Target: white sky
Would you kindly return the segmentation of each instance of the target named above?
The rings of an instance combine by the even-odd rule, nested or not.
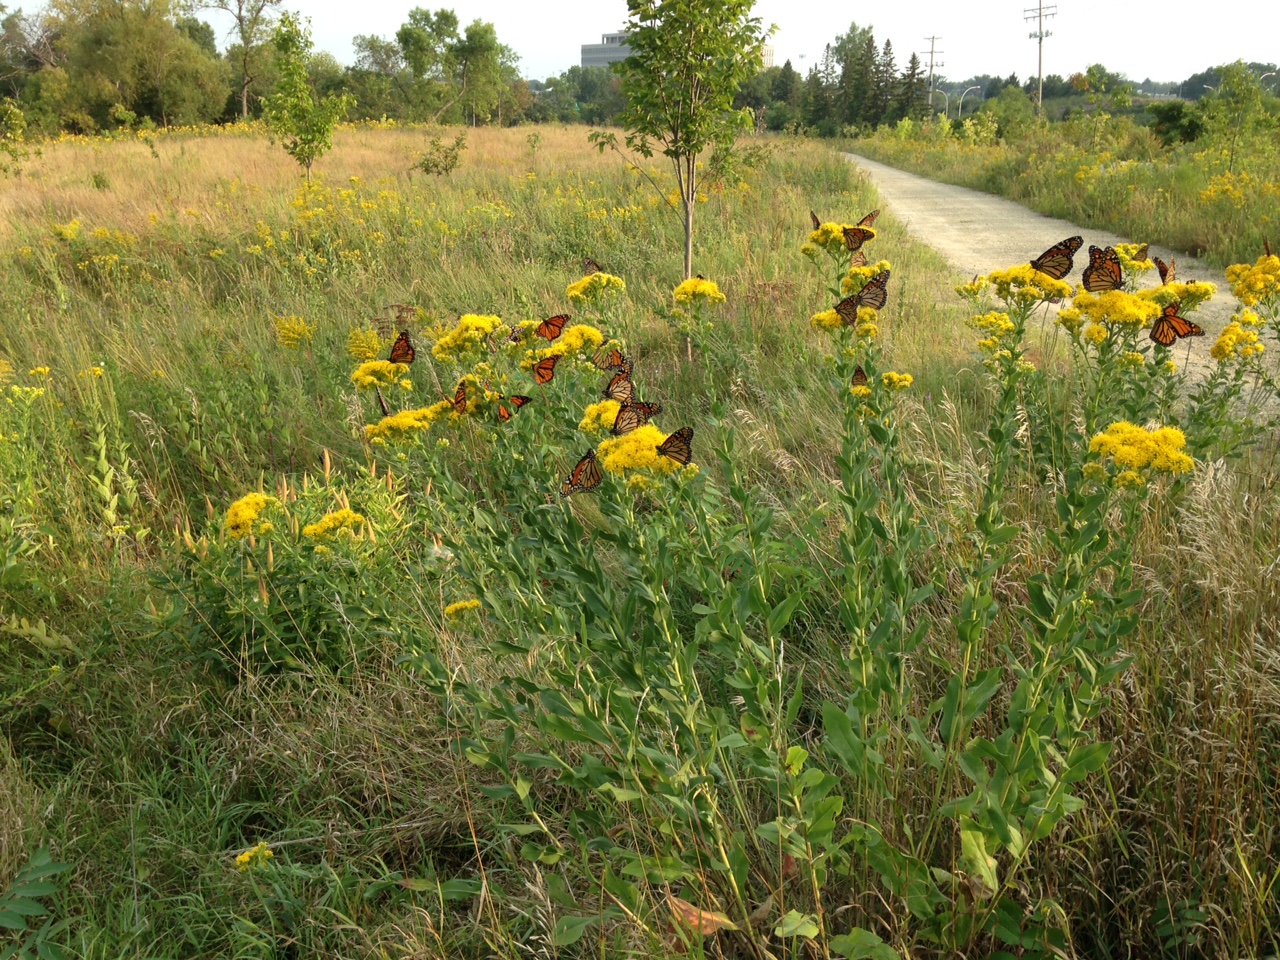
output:
[[[1066,76],[1096,61],[1135,80],[1177,81],[1213,65],[1240,59],[1267,62],[1280,57],[1276,40],[1280,11],[1268,0],[1216,0],[1209,7],[1186,0],[1165,0],[1157,4],[1111,0],[1058,0],[1058,15],[1046,24],[1053,34],[1045,43],[1045,72]],[[1036,44],[1027,37],[1033,26],[1022,21],[1023,11],[1033,0],[894,0],[888,3],[849,4],[840,0],[757,0],[756,15],[779,28],[773,39],[778,64],[789,58],[802,73],[820,57],[825,44],[848,28],[851,20],[873,27],[878,44],[892,39],[900,67],[912,52],[928,51],[927,34],[939,35],[943,76],[958,81],[980,73],[1017,74],[1023,79],[1036,73]],[[618,29],[626,21],[626,0],[359,0],[353,6],[350,0],[285,0],[286,8],[295,8],[311,19],[316,46],[348,64],[352,59],[351,36],[370,33],[391,37],[414,5],[454,8],[463,24],[478,18],[495,23],[499,39],[519,53],[523,76],[542,80],[580,62],[580,44],[599,42],[600,34]],[[206,12],[219,30],[226,24]]]

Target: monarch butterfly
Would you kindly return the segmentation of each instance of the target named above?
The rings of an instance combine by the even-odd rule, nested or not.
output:
[[[516,395],[508,398],[515,410],[532,401],[531,397],[520,395]],[[498,413],[500,422],[508,422],[512,417],[512,410],[505,405],[500,403]]]
[[[1082,283],[1085,290],[1092,293],[1097,293],[1118,290],[1123,286],[1123,273],[1118,255],[1112,247],[1101,249],[1095,246],[1089,246],[1090,264],[1083,270]]]
[[[856,325],[858,308],[865,306],[878,310],[883,308],[887,301],[887,283],[890,277],[890,271],[883,271],[871,279],[858,293],[842,300],[834,308],[847,325]]]
[[[860,386],[866,386],[868,383],[868,377],[863,367],[859,364],[856,368],[852,376],[851,385],[855,387]]]
[[[657,446],[657,453],[673,460],[683,466],[689,464],[692,458],[691,444],[693,437],[693,429],[686,426],[678,430]]]
[[[570,317],[566,314],[560,314],[542,321],[535,329],[535,335],[543,338],[549,341],[553,341],[559,337]]]
[[[607,371],[612,370],[619,370],[629,374],[633,368],[632,362],[622,354],[619,349],[615,348],[606,353],[602,351],[593,358],[594,365],[599,369]]]
[[[465,414],[468,406],[465,380],[460,380],[452,402],[453,407],[456,413]]]
[[[544,385],[550,382],[554,377],[555,367],[559,359],[559,355],[552,355],[539,361],[533,366],[532,371],[534,375],[535,381],[538,385]]]
[[[584,271],[587,276],[600,272],[604,272],[601,266],[595,259],[588,257],[583,260]]]
[[[631,403],[635,397],[635,387],[629,372],[624,371],[616,374],[605,387],[603,395],[607,399],[614,400],[622,404]]]
[[[1149,244],[1143,244],[1135,253],[1132,258],[1135,261],[1144,261],[1148,259],[1149,253]]]
[[[863,244],[875,236],[873,232],[860,226],[854,227],[845,227],[843,231],[843,237],[847,250],[854,252],[859,251]]]
[[[1174,282],[1176,278],[1176,259],[1172,257],[1167,265],[1160,257],[1155,257],[1154,261],[1158,271],[1162,284],[1169,284]]]
[[[1172,303],[1165,307],[1162,316],[1155,321],[1150,332],[1150,338],[1159,345],[1167,347],[1172,345],[1176,339],[1195,336],[1203,336],[1205,332],[1200,326],[1178,315],[1181,303]]]
[[[597,459],[595,451],[591,450],[583,456],[562,483],[560,494],[565,498],[580,492],[589,492],[599,486],[603,479],[603,473]]]
[[[616,416],[612,431],[613,435],[623,435],[647,424],[650,418],[659,415],[662,411],[661,404],[638,402],[623,404]]]
[[[1031,261],[1032,268],[1054,279],[1060,280],[1069,273],[1073,266],[1074,254],[1079,250],[1083,243],[1083,238],[1079,236],[1074,236],[1059,242]]]
[[[390,350],[389,359],[391,363],[412,364],[416,357],[416,352],[410,341],[408,330],[402,330]]]
[[[876,209],[865,216],[858,222],[857,227],[870,227],[874,224],[880,213],[880,209]]]
[[[850,268],[855,268],[865,266],[868,261],[865,250],[861,250],[856,252],[851,259]]]
[[[822,223],[817,214],[811,210],[810,214],[812,226],[815,231],[821,229]]]
[[[384,417],[390,416],[390,410],[386,400],[382,393],[379,386],[375,384],[375,388],[378,401],[381,410]]]

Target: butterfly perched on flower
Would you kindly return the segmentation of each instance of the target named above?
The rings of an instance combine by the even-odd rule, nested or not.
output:
[[[375,390],[378,403],[384,417],[390,416],[390,409],[388,403],[383,395],[379,386],[375,384]]]
[[[658,415],[663,411],[660,404],[635,401],[621,406],[617,414],[611,432],[615,435],[621,436],[631,432],[647,424],[650,418]]]
[[[408,330],[402,330],[392,346],[389,355],[390,362],[401,364],[412,364],[416,357],[416,352],[410,340]]]
[[[458,414],[466,414],[468,405],[466,387],[466,380],[460,380],[457,387],[455,394],[451,402],[454,409]]]
[[[1273,256],[1273,255],[1268,239],[1264,237],[1263,239],[1264,251],[1266,256],[1269,257]]]
[[[541,321],[535,329],[535,335],[550,341],[554,341],[559,337],[570,317],[566,314],[560,314]]]
[[[1119,290],[1123,287],[1123,274],[1120,259],[1113,247],[1102,249],[1091,245],[1089,250],[1090,264],[1083,270],[1082,283],[1085,290],[1092,293],[1098,293]]]
[[[524,327],[516,326],[511,331],[509,335],[505,338],[504,343],[516,345],[520,344],[524,341],[527,331]]]
[[[583,264],[585,275],[589,276],[598,273],[603,272],[601,265],[592,258],[588,257],[583,259]]]
[[[1147,261],[1149,254],[1149,243],[1143,243],[1134,254],[1131,259],[1136,262]]]
[[[1083,243],[1083,238],[1079,236],[1073,236],[1059,242],[1031,261],[1032,268],[1041,273],[1045,274],[1053,279],[1060,280],[1070,272],[1073,266],[1075,253],[1079,250]]]
[[[853,255],[850,262],[850,269],[866,266],[868,262],[868,259],[865,250],[860,250]]]
[[[822,222],[815,212],[814,213],[811,209],[810,214],[813,231],[819,230],[822,226]]]
[[[538,385],[544,385],[550,382],[554,377],[556,365],[560,358],[559,355],[551,355],[537,362],[532,368],[535,381]]]
[[[875,236],[874,231],[860,226],[844,227],[843,232],[843,237],[847,251],[857,253],[864,244]]]
[[[686,426],[678,430],[657,446],[657,453],[663,456],[673,460],[683,466],[688,465],[692,459],[691,445],[693,437],[693,429]]]
[[[606,371],[618,370],[630,374],[634,368],[631,360],[623,355],[619,349],[615,348],[607,352],[603,351],[597,353],[593,359],[593,364],[599,369]]]
[[[1176,259],[1171,257],[1170,261],[1167,264],[1158,256],[1154,258],[1154,262],[1158,271],[1162,284],[1165,285],[1175,282],[1176,278]]]
[[[499,403],[498,415],[500,422],[507,422],[512,418],[513,410],[518,410],[526,404],[532,402],[532,397],[521,395],[513,395],[508,398],[513,408],[508,408],[505,404]]]
[[[860,365],[856,367],[851,379],[851,385],[855,387],[868,385],[868,377],[863,367]]]
[[[881,212],[879,209],[875,209],[858,221],[857,227],[871,227],[875,222]]]
[[[883,308],[887,301],[887,283],[890,277],[890,271],[883,271],[876,275],[856,294],[845,298],[836,305],[835,309],[847,326],[857,324],[857,314],[860,307],[868,307],[878,310]]]
[[[560,495],[566,498],[574,494],[582,492],[589,492],[599,486],[603,479],[603,472],[599,464],[595,451],[591,450],[581,458],[562,483]]]
[[[1159,345],[1167,347],[1172,345],[1179,338],[1204,336],[1205,332],[1200,326],[1178,314],[1181,304],[1175,302],[1165,307],[1162,314],[1154,323],[1150,332],[1150,338]]]
[[[603,397],[625,404],[631,403],[635,398],[635,387],[629,372],[623,371],[616,374],[608,383],[603,392]]]

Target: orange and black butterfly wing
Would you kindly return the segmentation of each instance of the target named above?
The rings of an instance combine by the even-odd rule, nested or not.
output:
[[[1143,244],[1135,253],[1132,259],[1135,261],[1144,261],[1148,259],[1149,253],[1149,244]]]
[[[883,271],[871,279],[856,296],[857,306],[862,307],[868,307],[878,310],[883,309],[887,302],[887,284],[890,277],[890,271]]]
[[[465,414],[467,410],[467,399],[466,384],[465,380],[460,380],[457,387],[452,403],[454,410],[460,414]]]
[[[1068,274],[1072,268],[1075,254],[1083,244],[1083,238],[1079,236],[1074,236],[1059,242],[1031,261],[1031,265],[1034,269],[1051,277],[1060,280]]]
[[[657,446],[657,453],[675,461],[683,466],[689,464],[692,459],[691,445],[693,437],[693,429],[689,427],[682,427]]]
[[[868,261],[865,250],[861,250],[856,252],[851,259],[850,266],[851,268],[855,268],[865,266]]]
[[[635,396],[635,386],[628,372],[619,372],[607,384],[604,391],[604,397],[625,404],[632,402]]]
[[[813,230],[817,231],[821,228],[822,222],[815,212],[814,213],[811,209],[810,214]]]
[[[641,413],[645,417],[646,421],[651,418],[660,415],[663,409],[662,404],[639,401],[634,401],[631,406]]]
[[[521,395],[514,395],[509,397],[509,399],[515,409],[517,410],[527,404],[532,402],[532,397]]]
[[[841,318],[846,326],[850,326],[856,324],[857,320],[858,300],[858,295],[843,298],[834,308],[836,312]]]
[[[498,417],[501,422],[508,422],[512,416],[511,410],[504,404],[500,403],[498,409]]]
[[[1156,319],[1149,334],[1151,340],[1164,347],[1169,347],[1176,341],[1177,335],[1173,325],[1169,320],[1166,314]]]
[[[868,377],[863,367],[860,364],[855,370],[852,376],[851,385],[855,387],[860,386],[866,386],[868,383]]]
[[[631,404],[621,406],[617,414],[611,431],[614,435],[619,436],[632,432],[647,423],[647,418]]]
[[[843,238],[847,249],[852,252],[856,252],[860,250],[864,243],[876,236],[872,231],[864,228],[855,226],[856,227],[845,227],[843,231]]]
[[[1150,338],[1159,345],[1169,347],[1179,338],[1198,336],[1203,336],[1205,332],[1199,325],[1179,315],[1180,303],[1173,303],[1165,307],[1161,317],[1157,318],[1150,332]]]
[[[416,357],[416,352],[410,340],[408,330],[400,332],[398,337],[391,347],[389,358],[390,362],[401,364],[412,364]]]
[[[595,259],[588,257],[583,260],[584,271],[589,276],[603,271],[601,266]]]
[[[542,321],[535,329],[536,336],[541,337],[549,341],[554,341],[560,336],[566,324],[570,318],[567,314],[560,314]]]
[[[534,375],[535,381],[538,385],[544,385],[550,382],[554,377],[556,365],[559,359],[559,355],[552,355],[537,362],[532,369]]]
[[[564,480],[560,492],[562,497],[567,497],[580,492],[589,492],[599,486],[603,479],[603,472],[599,464],[595,451],[591,450],[581,458],[578,463]]]
[[[1089,252],[1090,262],[1083,272],[1082,283],[1085,290],[1092,293],[1100,293],[1121,289],[1123,282],[1123,273],[1118,255],[1114,249],[1110,247],[1103,249],[1091,245]]]
[[[1160,257],[1154,257],[1154,262],[1158,271],[1162,284],[1169,284],[1174,282],[1176,278],[1176,259],[1172,258],[1167,265]]]
[[[857,226],[862,227],[870,227],[873,225],[880,214],[880,210],[876,209],[865,216],[858,222]]]
[[[512,330],[505,342],[509,344],[519,344],[523,342],[526,332],[525,328],[516,325]]]
[[[619,349],[615,348],[606,353],[602,351],[596,354],[593,360],[594,365],[599,369],[607,371],[612,370],[622,370],[630,373],[632,366],[631,362],[623,355]]]

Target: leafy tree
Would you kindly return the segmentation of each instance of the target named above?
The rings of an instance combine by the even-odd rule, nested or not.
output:
[[[867,29],[861,46],[853,56],[845,61],[841,75],[839,99],[839,115],[845,123],[853,124],[873,122],[872,117],[875,111],[872,102],[874,91],[874,79],[877,57],[875,41],[871,31]]]
[[[1263,130],[1275,130],[1276,120],[1264,109],[1262,86],[1257,77],[1242,60],[1219,68],[1222,80],[1216,91],[1202,102],[1206,132],[1214,141],[1228,147],[1228,172],[1233,172],[1238,146],[1242,140],[1247,141]]]
[[[906,70],[899,80],[896,98],[894,102],[894,113],[899,118],[919,119],[926,112],[927,79],[918,55],[913,52]]]
[[[10,98],[0,99],[0,173],[7,176],[15,173],[28,154],[25,142],[26,121],[23,113]]]
[[[799,107],[802,101],[804,84],[803,78],[793,67],[789,58],[778,71],[774,78],[770,93],[771,101],[777,103],[784,103],[792,107]]]
[[[284,148],[304,169],[309,181],[314,162],[331,148],[333,128],[353,103],[348,95],[318,96],[312,86],[308,71],[312,47],[309,29],[294,14],[285,13],[280,18],[272,37],[280,68],[280,80],[275,94],[265,102],[265,115],[268,125],[284,142]]]
[[[763,40],[760,19],[750,16],[754,0],[628,0],[629,18],[627,28],[631,57],[617,65],[629,104],[618,119],[627,128],[626,145],[647,158],[659,151],[670,160],[676,179],[685,229],[684,269],[686,278],[693,276],[693,244],[699,156],[712,145],[730,145],[746,117],[731,110],[736,92],[760,69]],[[603,149],[612,143],[611,135],[598,135],[595,142]]]
[[[422,8],[415,8],[396,34],[404,59],[416,81],[423,87],[424,101],[431,103],[429,120],[437,123],[456,107],[456,119],[488,117],[499,101],[505,86],[510,80],[510,71],[504,72],[503,65],[513,63],[513,53],[498,43],[494,25],[477,20],[460,33],[458,16],[451,10],[440,10],[433,14]]]
[[[281,0],[207,0],[205,9],[215,9],[229,14],[234,20],[233,32],[239,43],[234,49],[235,62],[239,72],[240,88],[241,118],[248,119],[250,113],[250,91],[254,83],[259,77],[265,47],[274,27],[273,11],[280,5]]]

